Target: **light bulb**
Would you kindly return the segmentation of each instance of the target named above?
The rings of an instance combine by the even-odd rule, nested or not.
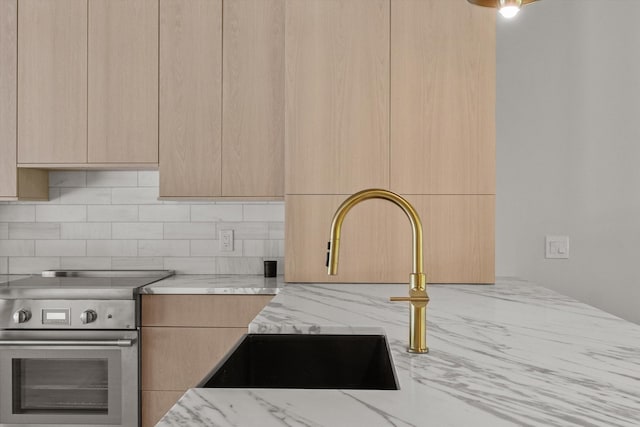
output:
[[[503,17],[504,17],[508,19],[512,18],[516,16],[520,9],[520,7],[518,6],[513,5],[509,6],[504,6],[499,9],[499,11]]]

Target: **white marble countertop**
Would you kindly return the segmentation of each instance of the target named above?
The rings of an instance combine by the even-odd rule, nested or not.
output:
[[[158,426],[471,426],[640,426],[640,327],[547,289],[526,282],[500,281],[494,286],[470,285],[432,285],[427,288],[431,298],[427,313],[429,355],[418,355],[405,353],[408,337],[408,303],[389,303],[387,297],[406,294],[405,285],[288,284],[251,323],[249,331],[260,333],[351,333],[384,331],[388,338],[400,387],[399,391],[340,390],[190,389],[162,419]]]
[[[283,277],[279,276],[272,278],[268,278],[258,275],[175,275],[146,286],[141,289],[140,294],[245,294],[254,295],[258,294],[269,295],[276,295],[284,285]]]

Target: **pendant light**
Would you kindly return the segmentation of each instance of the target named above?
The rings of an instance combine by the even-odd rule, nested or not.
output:
[[[511,18],[515,16],[519,11],[521,7],[525,5],[533,2],[538,0],[466,0],[470,3],[480,6],[497,8],[502,15],[506,18]]]

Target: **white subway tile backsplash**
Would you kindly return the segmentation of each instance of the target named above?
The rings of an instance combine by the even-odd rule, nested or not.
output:
[[[158,201],[159,171],[52,171],[50,175],[49,202],[0,202],[0,273],[31,274],[52,268],[81,269],[172,269],[185,274],[262,274],[264,258],[279,260],[283,265],[284,211],[283,202],[193,201]],[[234,229],[234,252],[223,252],[219,250],[218,230]]]
[[[190,252],[189,244],[189,240],[140,240],[138,243],[138,256],[147,256],[152,257],[159,256],[176,257],[189,256]]]
[[[138,187],[138,171],[88,171],[86,174],[86,187]]]
[[[132,205],[112,205],[110,206],[88,206],[88,216],[87,220],[91,222],[129,222],[138,221],[138,206]]]
[[[244,248],[243,255],[250,257],[266,257],[271,258],[284,256],[284,240],[244,240]]]
[[[8,235],[4,238],[11,239],[61,239],[60,224],[58,223],[11,223],[8,228]]]
[[[234,230],[234,238],[242,240],[261,240],[268,239],[269,233],[267,223],[259,222],[238,222],[234,223],[230,222],[226,222],[217,224],[217,231],[221,230],[230,229]]]
[[[217,238],[216,229],[216,223],[164,223],[164,239],[187,239],[191,240],[200,239],[209,239],[209,240]]]
[[[32,205],[1,204],[0,207],[0,222],[34,222],[36,219],[36,206]]]
[[[138,187],[159,187],[159,171],[138,171]]]
[[[166,257],[164,260],[164,269],[173,270],[178,274],[218,274],[216,266],[216,257]],[[242,274],[247,274],[246,272]]]
[[[87,256],[103,257],[106,256],[138,256],[138,240],[87,240]]]
[[[162,257],[112,257],[111,259],[112,269],[119,270],[159,270],[164,269],[164,261]]]
[[[60,188],[60,198],[58,203],[62,204],[83,205],[92,205],[111,204],[111,188]]]
[[[158,188],[151,187],[145,188],[137,188],[112,188],[112,203],[125,205],[128,204],[136,205],[149,204],[157,204],[159,195]]]
[[[270,222],[268,225],[268,238],[271,239],[278,239],[282,240],[285,238],[284,227],[284,221],[282,222]]]
[[[261,205],[255,204],[247,204],[243,206],[243,221],[284,221],[284,204],[265,204]]]
[[[263,258],[253,257],[216,257],[217,265],[217,270],[218,274],[263,274],[264,270]]]
[[[135,222],[133,223],[114,223],[112,226],[112,239],[163,239],[163,223],[149,223]]]
[[[243,208],[241,204],[211,204],[209,205],[192,205],[191,210],[191,221],[196,222],[208,222],[231,221],[242,221],[242,210]]]
[[[81,205],[71,205],[67,206],[59,205],[35,205],[36,213],[36,222],[82,222],[87,220],[87,206]]]
[[[82,171],[49,171],[49,187],[86,187],[86,172]]]
[[[80,257],[72,257],[62,256],[60,259],[60,269],[73,269],[84,270],[88,269],[93,270],[108,270],[112,268],[111,257],[88,257],[84,256]]]
[[[64,223],[60,224],[61,230],[60,235],[62,239],[111,239],[111,231],[112,223],[96,223],[90,222],[88,223]]]
[[[0,240],[0,256],[16,257],[27,256],[35,256],[35,245],[33,240]]]
[[[232,257],[242,256],[244,243],[242,240],[235,240],[234,243],[232,252],[224,252],[220,250],[220,244],[219,240],[191,240],[191,256],[227,256]]]
[[[38,273],[44,270],[60,269],[60,257],[9,257],[9,274],[31,274]]]
[[[143,205],[139,207],[139,221],[160,222],[185,222],[189,221],[190,210],[190,206],[186,205],[151,205],[147,206]]]
[[[35,240],[35,256],[86,256],[86,241],[82,240]]]

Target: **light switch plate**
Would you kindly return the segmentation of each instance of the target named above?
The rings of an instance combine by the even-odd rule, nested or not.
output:
[[[545,258],[552,259],[569,259],[569,236],[546,236],[545,243]]]

